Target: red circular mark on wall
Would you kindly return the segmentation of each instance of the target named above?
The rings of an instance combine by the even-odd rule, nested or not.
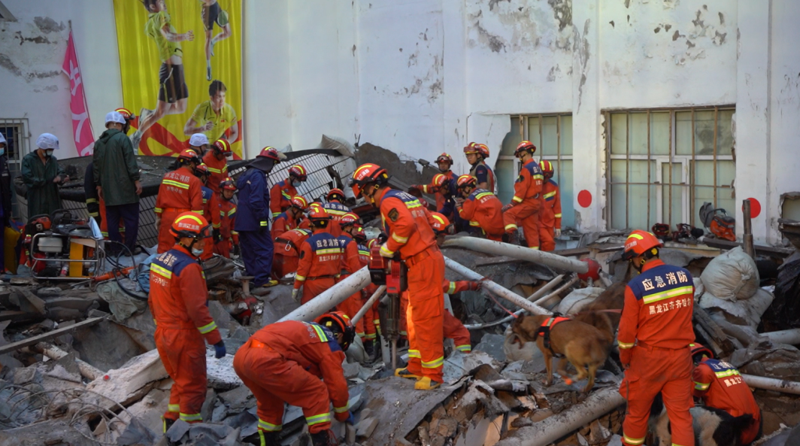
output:
[[[750,218],[753,219],[759,216],[762,210],[760,202],[756,199],[751,197],[747,199],[750,201]],[[743,207],[743,212],[744,210],[744,205]]]
[[[592,194],[587,190],[581,190],[578,195],[577,199],[578,203],[581,207],[586,208],[590,206],[592,202]]]

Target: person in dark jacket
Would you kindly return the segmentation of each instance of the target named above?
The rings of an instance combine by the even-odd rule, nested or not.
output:
[[[7,143],[5,137],[0,132],[0,218],[3,223],[1,229],[10,226],[11,208],[11,194],[12,192],[6,152]],[[0,273],[5,272],[5,254],[4,233],[0,233]]]
[[[57,137],[49,133],[42,133],[36,141],[37,149],[24,157],[21,164],[21,176],[27,189],[26,196],[28,207],[28,217],[44,214],[50,215],[55,211],[62,208],[58,186],[69,181],[69,177],[58,164],[57,158],[52,153],[59,148],[59,142]]]
[[[127,122],[124,116],[115,110],[106,115],[106,130],[95,143],[93,156],[94,178],[98,193],[105,203],[107,226],[110,240],[122,243],[122,237],[119,228],[120,220],[124,220],[125,234],[125,244],[132,255],[136,247],[139,219],[139,196],[142,190],[139,169],[130,139],[122,131]]]

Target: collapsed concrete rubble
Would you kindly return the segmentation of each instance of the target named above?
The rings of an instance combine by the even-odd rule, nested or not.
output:
[[[393,376],[382,359],[370,364],[358,342],[350,349],[344,369],[350,386],[350,404],[357,422],[351,433],[336,421],[333,427],[347,444],[372,445],[618,445],[626,407],[618,389],[623,371],[613,350],[589,394],[580,393],[586,381],[568,383],[558,377],[551,386],[544,386],[545,366],[542,354],[533,343],[519,344],[508,326],[516,314],[575,314],[595,308],[621,309],[625,282],[633,273],[619,256],[626,234],[621,232],[587,235],[579,248],[553,255],[482,240],[451,236],[444,244],[448,280],[485,279],[483,290],[448,296],[454,314],[470,329],[473,351],[464,355],[446,341],[445,386],[429,392],[413,391],[413,383]],[[154,348],[152,317],[144,301],[119,292],[117,281],[89,285],[47,284],[25,279],[14,279],[0,289],[0,445],[85,445],[165,445],[161,420],[172,384]],[[690,245],[669,242],[661,257],[668,263],[689,268],[696,282],[695,334],[719,356],[735,365],[752,388],[763,413],[765,440],[760,444],[782,446],[799,437],[800,413],[800,385],[797,370],[800,365],[800,325],[785,324],[793,317],[775,317],[772,306],[796,299],[796,284],[784,285],[765,264],[789,266],[795,262],[774,251],[755,260],[736,249],[725,251],[702,244]],[[168,439],[198,445],[240,445],[242,438],[256,432],[255,398],[232,371],[232,355],[258,328],[282,319],[310,320],[370,280],[364,269],[301,308],[292,300],[290,283],[252,291],[235,262],[216,260],[208,266],[210,310],[222,333],[229,355],[218,360],[207,352],[208,386],[201,424],[175,423],[167,433]],[[300,410],[291,406],[284,415],[283,445],[306,445],[305,422]],[[585,276],[590,257],[602,265],[602,273],[595,280]],[[773,298],[772,289],[785,293],[781,302]],[[620,316],[610,313],[614,326]]]

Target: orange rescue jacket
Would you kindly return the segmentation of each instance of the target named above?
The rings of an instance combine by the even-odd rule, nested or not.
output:
[[[298,269],[294,284],[294,289],[299,289],[306,280],[311,280],[321,278],[336,278],[340,274],[343,250],[338,239],[334,237],[323,229],[316,229],[314,233],[303,242],[300,251]]]
[[[183,166],[178,169],[165,174],[162,180],[156,200],[155,213],[159,215],[168,209],[173,209],[181,212],[190,211],[204,215],[204,210],[202,192],[202,183],[187,166]]]

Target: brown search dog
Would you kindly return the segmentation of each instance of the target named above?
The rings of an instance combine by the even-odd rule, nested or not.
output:
[[[595,380],[596,370],[605,363],[611,345],[613,341],[613,334],[609,331],[597,328],[589,323],[573,320],[568,320],[557,323],[550,329],[550,348],[545,348],[543,337],[538,335],[540,326],[550,317],[545,315],[520,315],[512,325],[512,332],[517,335],[516,342],[536,342],[539,349],[543,354],[547,371],[547,378],[545,385],[549,386],[553,383],[552,360],[554,354],[564,355],[576,369],[578,373],[577,380],[588,377],[588,382],[582,393],[586,393],[592,389]],[[566,370],[566,362],[562,357],[558,367],[559,374],[568,382]],[[611,327],[607,317],[603,317],[605,324],[610,331]]]

